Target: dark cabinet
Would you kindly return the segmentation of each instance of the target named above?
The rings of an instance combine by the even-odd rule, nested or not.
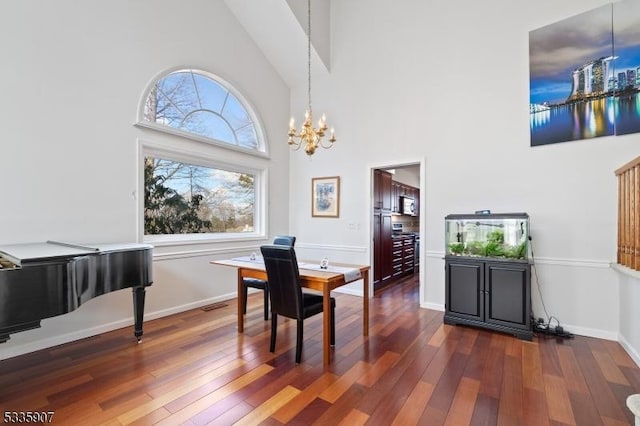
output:
[[[391,217],[390,213],[375,212],[373,216],[373,239],[374,261],[373,273],[374,277],[374,285],[380,282],[387,280],[392,277],[392,232]]]
[[[392,276],[395,277],[402,275],[403,271],[404,260],[403,253],[403,241],[400,239],[393,239],[392,246]]]
[[[382,272],[381,265],[382,252],[381,245],[381,216],[379,212],[373,214],[373,279],[374,285],[381,281]]]
[[[382,197],[383,199],[382,191],[383,193],[382,184],[382,175],[384,172],[380,170],[374,170],[374,173],[373,177],[374,181],[373,186],[373,206],[374,210],[378,210],[382,209]]]
[[[414,271],[415,246],[414,237],[410,236],[403,239],[403,251],[402,249],[403,257],[403,273],[413,273]]]
[[[400,213],[400,194],[401,186],[398,182],[392,181],[392,190],[391,209],[392,213]]]
[[[532,340],[530,263],[518,261],[494,261],[448,256],[445,259],[445,308],[444,323],[453,325],[460,324],[478,326],[512,334],[522,339]]]
[[[404,196],[410,198],[414,201],[414,212],[411,216],[418,216],[419,194],[419,189],[394,181],[392,181],[391,200],[391,209],[392,213],[403,214],[407,214],[407,212],[403,212],[402,200]]]
[[[392,273],[391,277],[394,278],[402,276],[409,273],[413,273],[414,269],[414,261],[415,255],[414,240],[414,236],[399,236],[393,237],[392,244]]]
[[[392,198],[392,174],[385,172],[383,172],[381,178],[381,188],[382,206],[381,208],[382,210],[391,212]]]
[[[392,206],[392,175],[388,172],[381,170],[374,170],[374,209],[382,210],[387,212],[391,212]]]
[[[380,283],[389,280],[393,275],[392,252],[392,222],[391,218],[392,200],[392,175],[388,172],[381,170],[374,170],[374,174],[373,233],[373,239],[374,261],[373,269],[374,287]]]
[[[381,217],[381,255],[382,253],[381,262],[381,279],[385,280],[391,277],[392,273],[392,265],[391,261],[392,255],[392,224],[391,215],[387,214],[383,214]]]

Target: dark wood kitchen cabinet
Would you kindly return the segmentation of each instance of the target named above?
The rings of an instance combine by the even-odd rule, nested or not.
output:
[[[390,279],[393,275],[392,258],[392,223],[390,213],[383,213],[379,211],[373,213],[373,241],[374,259],[373,272],[374,288],[381,283]]]
[[[381,170],[374,170],[373,235],[373,244],[374,258],[373,273],[374,289],[382,283],[388,281],[393,276],[392,259],[392,221],[391,217],[392,191],[392,175],[388,172]]]
[[[414,259],[415,255],[414,244],[414,237],[409,235],[404,235],[400,236],[396,236],[392,237],[392,278],[398,278],[407,274],[414,272]]]
[[[420,191],[419,189],[396,181],[392,181],[391,186],[391,212],[398,214],[403,214],[402,207],[402,197],[408,197],[414,200],[414,212],[413,216],[419,216],[418,210],[419,204],[419,195]]]
[[[395,181],[392,181],[392,189],[391,193],[392,197],[391,202],[391,209],[392,213],[400,213],[400,192],[401,184]]]
[[[414,272],[415,246],[415,236],[408,236],[403,239],[403,274],[408,274]]]
[[[445,308],[444,323],[454,325],[461,324],[481,327],[512,334],[522,339],[532,340],[533,335],[531,321],[531,296],[530,263],[520,261],[498,261],[468,258],[448,255],[445,259]]]
[[[391,213],[392,209],[392,177],[391,173],[381,170],[374,170],[374,209],[381,210],[385,212]]]

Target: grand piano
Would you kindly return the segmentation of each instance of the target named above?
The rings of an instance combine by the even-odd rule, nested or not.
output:
[[[134,335],[140,343],[143,333],[142,327],[144,311],[145,289],[152,284],[152,246],[145,244],[113,244],[79,245],[49,241],[42,243],[0,245],[0,343],[6,342],[11,334],[40,327],[41,320],[71,312],[90,299],[110,292],[126,288],[133,288]]]

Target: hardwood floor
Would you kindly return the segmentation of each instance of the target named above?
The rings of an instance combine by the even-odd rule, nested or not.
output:
[[[269,322],[263,320],[262,294],[250,295],[244,335],[236,333],[235,300],[145,323],[144,343],[136,345],[131,327],[0,362],[0,406],[2,413],[24,411],[53,411],[53,424],[152,424],[175,425],[226,424],[307,425],[313,424],[376,425],[628,425],[634,422],[624,402],[629,394],[640,393],[640,370],[618,343],[579,336],[565,341],[538,337],[529,343],[507,335],[473,328],[443,325],[443,313],[418,308],[417,279],[411,278],[380,293],[371,302],[371,336],[363,338],[360,298],[336,293],[336,342],[332,366],[322,366],[321,315],[306,320],[302,364],[295,365],[295,322],[280,319],[276,354],[269,353]]]

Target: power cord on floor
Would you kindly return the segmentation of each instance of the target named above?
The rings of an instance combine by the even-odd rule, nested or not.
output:
[[[573,334],[565,331],[557,317],[553,316],[549,316],[546,308],[542,294],[540,282],[538,277],[532,241],[532,237],[528,235],[529,244],[531,252],[532,267],[540,299],[547,321],[546,321],[541,317],[536,318],[532,313],[531,321],[533,325],[533,331],[538,334],[562,338],[573,338]],[[556,326],[551,326],[554,319]]]

